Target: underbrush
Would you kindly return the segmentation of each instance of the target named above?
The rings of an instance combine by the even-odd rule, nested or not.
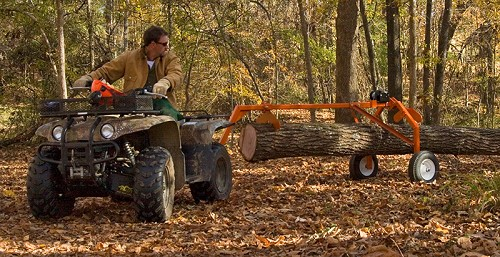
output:
[[[471,207],[475,208],[482,212],[493,212],[500,211],[500,174],[497,172],[486,174],[486,175],[482,177],[472,177],[471,175],[465,183],[469,188],[467,192],[469,197]]]

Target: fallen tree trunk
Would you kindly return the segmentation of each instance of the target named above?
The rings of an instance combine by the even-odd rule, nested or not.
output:
[[[255,124],[247,124],[241,133],[239,143],[240,151],[246,161],[257,161],[287,157],[310,156],[320,156],[331,155],[340,156],[357,154],[362,155],[372,154],[383,155],[404,154],[413,153],[413,147],[409,145],[377,125],[373,124],[284,124],[275,132],[271,124]],[[494,129],[454,127],[430,126],[420,126],[421,150],[426,150],[439,154],[470,155],[500,155],[500,129]],[[411,127],[402,125],[392,125],[395,129],[412,140],[413,131]]]

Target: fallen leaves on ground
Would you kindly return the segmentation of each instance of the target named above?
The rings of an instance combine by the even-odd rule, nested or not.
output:
[[[35,255],[120,256],[356,256],[500,256],[500,214],[477,210],[469,198],[467,182],[471,176],[480,177],[492,172],[498,172],[500,161],[498,157],[474,156],[470,157],[438,156],[441,166],[441,175],[435,184],[411,183],[407,175],[407,167],[410,156],[380,156],[380,170],[377,177],[355,182],[347,177],[349,157],[315,157],[291,158],[255,163],[246,162],[231,148],[233,167],[233,190],[228,201],[195,204],[187,186],[176,193],[173,217],[166,223],[137,223],[130,203],[114,202],[107,198],[78,198],[74,213],[58,221],[39,221],[30,214],[26,197],[25,180],[29,162],[35,151],[34,147],[16,146],[0,151],[0,256]]]

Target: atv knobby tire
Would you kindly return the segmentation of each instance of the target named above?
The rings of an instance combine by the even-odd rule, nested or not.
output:
[[[40,219],[53,218],[60,218],[68,215],[73,211],[75,203],[75,197],[65,197],[63,194],[62,177],[55,164],[49,163],[42,160],[36,155],[31,162],[27,177],[27,192],[28,202],[33,216]],[[40,152],[41,155],[52,159],[60,154],[57,149],[51,149]]]
[[[136,158],[136,163],[134,169],[134,180],[133,197],[134,205],[138,220],[146,222],[162,222],[168,220],[171,215],[173,210],[175,187],[175,174],[173,161],[169,152],[164,148],[156,146],[157,147],[149,147],[141,151]]]
[[[191,193],[194,199],[197,203],[201,200],[203,201],[212,202],[216,200],[224,200],[228,198],[232,188],[232,170],[230,157],[225,147],[218,143],[212,143],[212,152],[214,153],[213,164],[214,169],[210,177],[210,181],[198,182],[189,185],[190,187]]]

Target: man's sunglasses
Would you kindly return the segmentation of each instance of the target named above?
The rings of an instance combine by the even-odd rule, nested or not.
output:
[[[168,47],[169,46],[169,42],[161,43],[162,42],[158,42],[154,41],[158,44],[160,44],[164,46],[164,47]]]

